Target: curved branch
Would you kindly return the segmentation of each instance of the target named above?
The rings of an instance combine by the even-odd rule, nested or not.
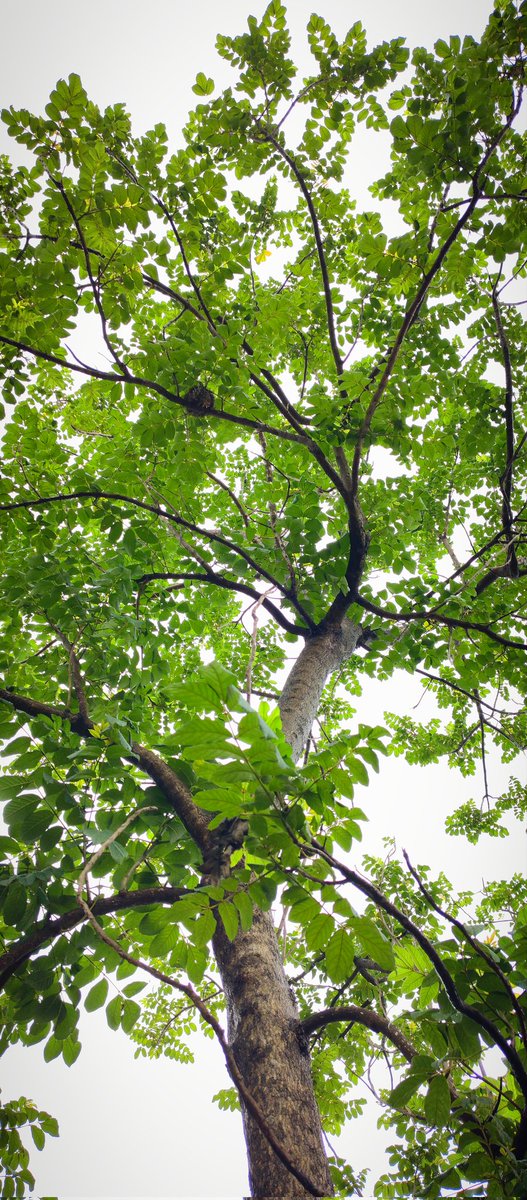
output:
[[[312,621],[308,628],[289,622],[274,603],[250,586],[216,573],[211,570],[203,573],[181,572],[174,573],[152,572],[141,577],[137,580],[138,585],[144,585],[156,580],[165,580],[200,581],[246,595],[257,602],[262,604],[284,630],[290,633],[305,636],[316,628]]]
[[[506,453],[506,463],[499,480],[500,489],[502,494],[502,526],[505,537],[507,554],[506,565],[510,578],[518,578],[519,568],[516,555],[512,507],[513,467],[519,451],[519,447],[515,448],[514,439],[513,398],[513,380],[510,350],[502,319],[497,291],[498,279],[492,290],[492,303],[496,327],[502,355],[505,375],[505,394],[504,398]],[[479,589],[481,592],[486,581],[480,581]]]
[[[381,1035],[391,1041],[406,1059],[410,1063],[418,1052],[406,1036],[385,1016],[377,1013],[368,1008],[352,1005],[344,1005],[337,1008],[327,1008],[311,1014],[301,1022],[301,1028],[307,1036],[331,1023],[338,1022],[358,1023]]]
[[[233,490],[229,487],[225,481],[208,470],[206,470],[207,477],[215,484],[228,494],[233,503],[241,515],[243,523],[246,529],[249,527],[250,520],[242,505]]]
[[[442,586],[444,587],[451,583],[482,557],[489,550],[500,542],[503,537],[503,530],[501,529],[490,538],[464,562],[457,566],[456,570],[452,574],[442,581]],[[432,590],[426,594],[425,599],[432,595]],[[517,520],[522,511],[521,508],[515,518]],[[441,602],[446,604],[446,601]]]
[[[397,613],[374,604],[358,594],[354,601],[360,606],[367,611],[382,618],[399,622],[406,622],[416,620],[424,620],[443,624],[449,628],[458,628],[463,630],[480,632],[498,644],[511,648],[527,651],[527,643],[514,641],[496,633],[483,623],[453,618],[431,611],[412,611],[404,613]]]
[[[425,898],[430,907],[452,925],[461,935],[479,957],[483,959],[498,977],[509,997],[510,1003],[516,1014],[521,1034],[521,1039],[525,1051],[527,1051],[527,1028],[524,1013],[512,986],[501,968],[492,956],[469,932],[464,924],[457,918],[442,908],[436,901],[411,863],[407,853],[404,849],[402,853],[408,868],[420,891]]]
[[[486,701],[480,696],[476,697],[475,693],[468,690],[451,680],[443,676],[433,674],[421,668],[415,667],[413,669],[414,673],[422,676],[431,682],[448,688],[465,697],[475,705],[479,702],[481,709],[488,709],[492,717],[497,711],[499,716],[514,715],[504,710],[498,710],[496,704],[491,704]],[[486,724],[491,728],[500,733],[500,736],[507,736],[503,730],[498,730],[490,723],[489,718],[484,716],[483,718]]]
[[[408,307],[393,345],[385,358],[385,366],[378,384],[372,396],[357,437],[352,467],[353,494],[357,494],[359,483],[359,474],[364,440],[370,429],[374,414],[381,400],[407,335],[416,320],[433,281],[440,269],[451,247],[471,217],[481,196],[480,179],[490,159],[509,130],[521,106],[522,92],[520,88],[508,117],[496,136],[487,148],[472,178],[472,195],[463,214],[459,217],[450,233],[438,251],[430,267],[424,276],[414,298]]]
[[[221,317],[214,318],[204,298],[199,281],[192,272],[184,243],[173,215],[161,196],[155,193],[147,193],[164,217],[173,233],[179,249],[187,278],[198,302],[199,310],[187,302],[186,307],[197,319],[205,321],[213,338],[222,337],[217,325],[225,323]],[[301,433],[301,424],[309,424],[309,419],[298,414],[278,382],[268,369],[262,369],[262,373],[271,385],[275,394],[274,396],[266,390],[258,376],[250,375],[255,385],[265,392],[273,403],[296,430]],[[116,161],[136,186],[146,191],[133,168],[116,153],[107,149],[107,154]],[[249,356],[254,357],[254,351],[245,338],[241,347]],[[143,280],[151,285],[155,280],[143,273]],[[172,293],[181,303],[183,298]]]
[[[11,347],[23,353],[88,377],[113,383],[126,382],[143,389],[151,391],[195,415],[191,405],[185,403],[184,397],[179,396],[156,382],[134,374],[129,371],[126,376],[100,370],[94,367],[89,367],[35,347],[18,340],[0,334],[0,343]],[[224,409],[212,408],[207,413],[207,420],[223,420],[256,431],[262,431],[286,441],[290,441],[309,448],[310,439],[301,434],[278,428]],[[178,296],[168,288],[162,288],[165,292],[181,302],[182,298]],[[186,303],[185,307],[192,310],[192,306]]]
[[[100,286],[96,281],[92,271],[90,253],[85,240],[81,224],[62,181],[48,173],[48,177],[53,186],[57,189],[62,198],[74,225],[82,250],[86,268],[94,300],[100,319],[103,339],[110,354],[119,369],[123,379],[129,380],[129,372],[125,363],[120,359],[109,338],[107,326],[107,319],[100,296]]]
[[[321,274],[327,318],[327,325],[330,344],[337,374],[340,378],[343,371],[343,364],[338,345],[335,322],[335,317],[330,279],[318,217],[309,189],[302,173],[293,158],[274,136],[272,130],[258,122],[258,126],[263,140],[268,141],[287,165],[297,181],[307,206],[313,230]]]
[[[0,504],[0,511],[13,511],[17,509],[29,509],[77,499],[91,499],[96,501],[106,499],[124,503],[151,513],[170,523],[194,533],[208,541],[221,545],[237,555],[253,569],[256,575],[265,579],[278,590],[306,622],[307,628],[312,628],[313,622],[301,604],[291,593],[290,589],[286,588],[259,564],[242,548],[219,533],[202,528],[167,510],[121,493],[105,491],[81,490],[70,493],[59,493],[52,496]]]
[[[489,1035],[492,1040],[499,1048],[509,1064],[527,1104],[527,1070],[519,1053],[507,1040],[496,1025],[473,1005],[465,1003],[459,994],[452,977],[440,955],[426,935],[421,930],[403,911],[389,900],[377,887],[328,853],[317,841],[313,840],[309,846],[355,887],[370,899],[376,906],[396,920],[398,924],[410,934],[428,957],[444,987],[447,995],[454,1008],[463,1015],[469,1018]]]
[[[74,646],[56,625],[49,621],[51,627],[57,635],[57,637],[68,653],[70,668],[70,678],[75,692],[80,716],[86,724],[90,720],[85,687],[80,665]]]
[[[501,566],[490,568],[486,575],[481,578],[477,584],[475,590],[477,597],[481,594],[499,578],[515,579],[524,578],[527,574],[527,568],[519,567],[514,551],[514,570],[510,561],[507,562]],[[511,549],[512,543],[509,543],[509,550]]]

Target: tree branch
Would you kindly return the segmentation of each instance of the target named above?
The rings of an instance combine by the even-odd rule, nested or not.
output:
[[[316,629],[314,624],[311,620],[308,627],[297,625],[289,621],[282,613],[273,602],[250,586],[216,573],[212,569],[202,573],[182,572],[172,573],[154,572],[144,575],[137,581],[140,586],[156,580],[165,580],[200,581],[246,595],[257,602],[262,604],[286,632],[305,636]]]
[[[331,1023],[345,1021],[351,1024],[358,1023],[381,1035],[391,1041],[406,1059],[410,1063],[418,1052],[409,1040],[386,1016],[379,1014],[368,1008],[351,1005],[344,1005],[337,1008],[331,1007],[311,1014],[301,1022],[301,1028],[308,1037],[317,1030]]]
[[[242,505],[234,492],[222,479],[207,470],[206,473],[208,478],[228,494],[235,506],[238,510],[242,518],[243,523],[246,529],[249,527],[249,518]]]
[[[86,269],[95,303],[100,319],[103,339],[108,350],[124,379],[128,380],[129,376],[128,368],[122,361],[116,352],[108,336],[107,321],[100,295],[100,286],[96,283],[92,270],[90,253],[87,246],[81,224],[78,218],[62,181],[48,173],[48,177],[53,186],[57,189],[62,198],[75,227],[84,257]]]
[[[317,841],[313,840],[310,844],[311,853],[313,850],[355,887],[370,899],[376,906],[396,920],[398,924],[410,934],[428,957],[444,987],[447,995],[454,1008],[463,1015],[471,1019],[485,1031],[502,1052],[514,1075],[527,1105],[527,1070],[520,1055],[502,1034],[498,1027],[474,1006],[463,1001],[447,968],[438,952],[428,938],[410,918],[397,906],[390,901],[377,887],[328,853]]]
[[[195,415],[191,405],[186,403],[184,399],[156,382],[134,374],[128,371],[126,378],[113,372],[106,372],[94,367],[85,366],[32,346],[20,340],[0,335],[0,343],[42,360],[88,377],[113,383],[127,382],[139,388],[151,391]],[[262,430],[270,435],[308,447],[312,439],[285,429],[280,429],[227,410],[212,408],[207,413],[207,420],[222,420],[256,431]],[[165,288],[165,291],[172,295],[171,289]]]
[[[70,642],[56,625],[49,621],[50,626],[54,631],[62,644],[67,651],[69,656],[71,678],[77,701],[79,714],[83,721],[88,724],[90,720],[85,688],[79,661],[75,652],[74,645]]]
[[[464,924],[457,918],[442,908],[436,901],[411,863],[407,853],[404,849],[402,852],[409,871],[417,884],[420,891],[425,898],[430,907],[456,929],[479,957],[483,959],[499,978],[509,998],[512,1008],[517,1016],[523,1047],[527,1052],[527,1028],[523,1011],[515,992],[501,968],[492,956],[469,932]]]
[[[374,414],[381,400],[407,335],[415,322],[433,281],[441,267],[451,247],[469,220],[476,207],[481,195],[480,180],[488,162],[511,127],[521,105],[522,92],[520,88],[508,117],[496,136],[487,148],[472,178],[472,195],[463,214],[459,218],[437,253],[435,259],[425,274],[413,300],[407,309],[398,333],[391,349],[386,356],[385,366],[378,384],[372,396],[357,437],[352,467],[353,494],[358,493],[360,465],[364,440],[370,429]]]
[[[166,521],[190,531],[210,542],[217,543],[237,555],[253,569],[256,575],[265,579],[278,590],[306,622],[308,628],[313,628],[313,622],[299,601],[291,594],[291,590],[283,586],[278,580],[255,561],[243,548],[216,532],[202,528],[171,512],[160,507],[123,494],[106,491],[79,490],[71,493],[59,493],[49,497],[41,497],[29,500],[0,504],[0,511],[13,511],[17,509],[29,509],[77,499],[91,499],[95,501],[106,499],[128,504],[141,510],[152,513]]]
[[[86,919],[84,911],[77,906],[58,917],[48,917],[34,925],[32,933],[14,942],[0,957],[0,991],[13,973],[14,973],[45,944],[82,923]],[[172,887],[152,887],[125,892],[121,892],[108,897],[99,897],[91,902],[91,911],[96,916],[102,916],[132,908],[161,904],[172,905],[183,897],[192,893],[191,889]]]
[[[527,651],[527,644],[511,640],[496,633],[483,623],[453,618],[431,611],[412,611],[405,613],[396,613],[368,601],[358,594],[355,598],[356,603],[366,610],[382,618],[395,621],[406,622],[416,620],[424,620],[443,624],[450,628],[458,628],[468,631],[472,630],[480,632],[498,644],[508,647]]]
[[[295,161],[274,135],[271,129],[258,121],[257,124],[262,138],[273,146],[278,154],[285,162],[294,176],[299,186],[307,206],[313,230],[321,274],[327,318],[327,325],[330,344],[338,378],[342,375],[343,367],[342,359],[338,346],[335,323],[335,318],[331,286],[318,216],[308,187],[303,175]]]
[[[169,805],[178,816],[204,856],[210,852],[211,837],[208,828],[209,819],[204,812],[197,807],[188,788],[169,766],[156,753],[139,743],[131,742],[132,762],[136,765],[156,783]],[[73,713],[65,708],[59,708],[10,691],[0,687],[0,699],[11,705],[16,710],[24,713],[30,717],[44,716],[51,718],[57,717],[68,725],[74,733],[83,738],[88,738],[94,723],[86,719],[79,713]]]

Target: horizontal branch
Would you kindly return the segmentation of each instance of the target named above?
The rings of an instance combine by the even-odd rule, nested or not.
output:
[[[407,622],[415,620],[424,620],[443,624],[449,628],[480,632],[498,644],[511,648],[527,651],[527,644],[509,639],[491,630],[487,624],[449,617],[434,611],[412,611],[404,613],[398,613],[381,607],[367,600],[358,594],[355,599],[357,604],[367,611],[384,619],[400,622]]]
[[[327,1008],[311,1014],[301,1022],[301,1028],[308,1037],[317,1030],[331,1023],[339,1022],[358,1023],[381,1035],[391,1041],[410,1063],[418,1052],[409,1040],[386,1016],[377,1013],[368,1008],[352,1005],[345,1005],[337,1008]]]
[[[35,924],[31,933],[11,944],[10,948],[0,956],[0,990],[4,987],[6,982],[16,970],[45,944],[70,930],[86,920],[86,915],[78,905],[75,908],[57,917],[48,917]],[[99,897],[91,903],[91,911],[96,916],[102,916],[132,908],[145,907],[155,904],[171,905],[186,895],[190,894],[189,889],[173,887],[153,887],[127,892],[117,893],[109,897]]]
[[[55,354],[45,351],[19,340],[0,335],[0,343],[11,347],[34,358],[39,359],[90,378],[115,383],[126,383],[151,391],[172,403],[177,404],[195,416],[195,412],[190,403],[185,403],[185,399],[154,381],[134,374],[128,370],[126,374],[105,371],[63,358]],[[211,408],[206,414],[206,420],[223,420],[256,431],[262,431],[270,435],[305,446],[312,440],[300,434],[278,428],[224,409]]]

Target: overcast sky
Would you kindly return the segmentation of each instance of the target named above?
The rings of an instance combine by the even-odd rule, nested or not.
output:
[[[2,1061],[3,1099],[24,1094],[58,1117],[63,1135],[41,1154],[31,1155],[39,1195],[53,1194],[60,1198],[238,1196],[248,1190],[239,1117],[222,1113],[210,1102],[214,1092],[229,1085],[220,1051],[208,1041],[200,1046],[197,1067],[181,1067],[167,1060],[133,1062],[133,1047],[122,1034],[110,1033],[103,1014],[94,1014],[82,1022],[83,1054],[70,1071],[57,1061],[45,1066],[41,1048],[11,1050]],[[41,111],[57,79],[77,71],[92,98],[101,105],[123,101],[132,113],[137,133],[163,120],[174,143],[193,99],[191,87],[201,69],[221,85],[230,78],[230,67],[214,55],[215,34],[242,32],[249,11],[260,17],[266,5],[261,0],[215,3],[211,0],[149,0],[94,0],[83,4],[70,0],[1,0],[3,44],[0,107],[11,104]],[[482,781],[465,781],[442,767],[408,768],[401,759],[383,764],[380,777],[359,800],[372,820],[367,832],[368,851],[381,851],[383,834],[394,833],[415,862],[430,862],[435,872],[444,869],[457,886],[481,888],[484,881],[524,867],[525,851],[523,830],[506,841],[489,840],[473,849],[442,834],[442,817],[469,796],[479,799]],[[452,33],[480,35],[491,7],[487,0],[445,0],[433,5],[417,0],[368,0],[367,5],[347,0],[326,0],[317,7],[341,36],[357,18],[365,23],[371,42],[404,35],[410,45],[431,43]],[[348,1130],[342,1142],[355,1168],[370,1165],[374,1179],[382,1168],[381,1147],[375,1136],[375,1114]],[[360,703],[358,718],[366,722],[382,721],[383,709],[416,704],[421,689],[403,699],[399,682],[369,690]],[[368,183],[383,168],[372,135],[363,130],[355,146],[351,183],[359,198],[364,199]],[[310,70],[301,32],[312,9],[311,1],[293,0],[288,5],[297,61]],[[493,763],[491,792],[498,793],[506,775]]]

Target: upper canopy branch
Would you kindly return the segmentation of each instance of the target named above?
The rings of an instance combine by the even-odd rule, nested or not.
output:
[[[0,511],[13,511],[19,509],[30,509],[78,499],[90,499],[95,501],[106,499],[124,503],[151,513],[177,526],[188,530],[210,542],[217,543],[237,555],[253,569],[256,575],[266,579],[298,612],[309,629],[313,624],[310,617],[299,601],[291,593],[290,589],[281,584],[275,577],[253,559],[244,549],[217,532],[200,527],[178,515],[146,502],[120,493],[106,491],[80,490],[69,493],[59,493],[52,496],[0,504]]]
[[[501,573],[510,578],[519,578],[520,570],[516,553],[514,523],[512,507],[513,466],[527,434],[524,435],[519,446],[515,446],[513,404],[513,376],[510,349],[503,322],[498,295],[498,278],[492,290],[492,304],[497,334],[502,356],[505,376],[504,403],[505,433],[505,466],[499,481],[502,498],[502,525],[506,548],[506,562]],[[479,581],[477,592],[481,593],[495,577],[496,568]]]
[[[298,184],[307,206],[313,230],[322,281],[329,339],[337,376],[341,376],[343,372],[343,362],[338,345],[332,291],[327,263],[318,215],[309,189],[303,174],[295,161],[294,157],[289,153],[274,134],[272,127],[257,121],[259,136],[273,146],[277,153],[286,163]]]
[[[79,713],[82,720],[88,725],[90,719],[85,686],[78,658],[75,652],[74,646],[58,627],[54,623],[49,622],[50,626],[55,632],[59,640],[68,652],[70,668],[71,680],[77,701]]]
[[[311,621],[308,628],[290,622],[281,611],[269,598],[265,597],[254,588],[215,572],[211,569],[203,573],[195,572],[152,572],[144,575],[138,580],[138,584],[143,586],[156,580],[198,581],[207,583],[248,596],[263,606],[286,632],[305,636],[310,631],[314,631],[315,625]]]
[[[126,382],[139,388],[148,390],[182,407],[191,413],[195,412],[191,404],[186,402],[184,398],[171,391],[155,381],[128,371],[126,378],[121,375],[67,359],[33,346],[20,339],[16,339],[0,334],[0,344],[4,344],[33,357],[90,378],[113,383]],[[310,440],[305,436],[297,434],[286,429],[281,429],[227,410],[214,408],[207,412],[207,420],[223,420],[258,432],[262,430],[266,433],[284,440],[307,446]]]
[[[197,319],[205,321],[212,336],[217,338],[222,336],[221,326],[225,324],[225,318],[214,316],[203,295],[203,286],[191,268],[185,245],[174,216],[167,204],[158,193],[148,192],[149,197],[161,212],[174,236],[183,262],[185,273],[197,300],[198,308],[186,303],[187,311],[191,312]],[[307,420],[299,414],[286,396],[282,387],[268,369],[262,369],[262,374],[272,385],[272,392],[268,392],[257,374],[250,375],[256,386],[266,394],[294,428],[301,433],[300,427]],[[117,162],[121,168],[137,187],[146,190],[131,165],[120,156],[106,148],[107,154]],[[247,355],[253,357],[254,351],[245,338],[242,343],[242,348]],[[156,281],[144,273],[143,278],[152,286]],[[174,297],[181,303],[183,298],[174,293]]]
[[[512,648],[527,651],[527,644],[507,638],[493,631],[488,624],[450,617],[432,610],[413,611],[402,613],[398,613],[379,606],[357,594],[356,603],[366,610],[382,618],[395,621],[406,622],[416,620],[424,620],[443,624],[450,628],[457,628],[469,631],[474,630],[482,633],[491,640],[501,645]]]
[[[62,180],[48,173],[48,177],[62,198],[75,228],[83,254],[85,265],[97,311],[99,315],[103,339],[110,354],[123,377],[127,380],[129,375],[128,368],[117,353],[114,346],[109,337],[107,317],[102,304],[100,283],[96,280],[92,270],[90,252],[86,243],[81,223]]]
[[[352,466],[353,494],[357,493],[359,485],[359,475],[364,441],[370,429],[372,421],[392,373],[407,335],[415,323],[428,292],[450,249],[470,219],[481,197],[481,180],[488,163],[512,125],[521,107],[523,89],[519,88],[506,120],[490,142],[472,178],[471,184],[472,194],[463,213],[458,219],[450,233],[438,250],[432,263],[424,275],[413,299],[407,308],[401,325],[391,348],[383,357],[385,364],[379,381],[372,395],[360,429],[358,432]],[[378,373],[377,367],[372,375],[372,381]],[[371,381],[365,390],[371,388]]]
[[[169,805],[176,813],[204,856],[210,851],[210,835],[207,816],[195,803],[188,787],[158,754],[139,743],[131,742],[131,750],[134,763],[156,783]],[[41,716],[52,718],[56,717],[68,724],[71,730],[80,737],[88,738],[94,723],[86,719],[79,713],[73,713],[68,709],[48,704],[0,687],[0,699],[11,705],[16,710],[34,718]]]

